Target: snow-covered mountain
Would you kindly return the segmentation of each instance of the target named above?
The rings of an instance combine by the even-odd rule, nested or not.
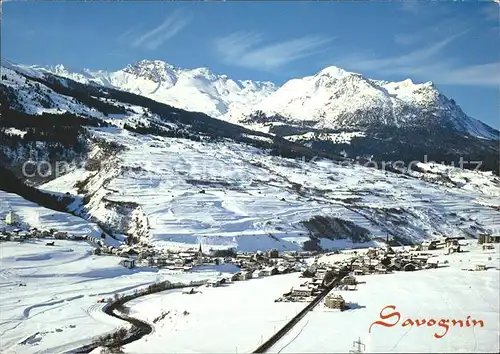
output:
[[[191,247],[202,243],[213,248],[233,248],[241,250],[332,248],[374,245],[390,234],[396,242],[414,243],[436,235],[455,235],[473,236],[478,232],[495,233],[500,226],[499,212],[500,180],[490,172],[471,171],[431,164],[418,164],[416,169],[400,174],[363,166],[321,150],[210,117],[204,114],[181,110],[138,95],[95,84],[84,84],[33,69],[6,64],[2,67],[0,133],[0,189],[6,189],[38,203],[58,203],[53,198],[48,200],[43,192],[55,195],[62,204],[57,206],[97,224],[118,237],[127,235],[127,240],[140,241],[159,247]],[[63,173],[35,173],[35,178],[19,173],[26,160],[54,164],[68,162]],[[33,190],[17,185],[14,177],[4,178],[9,174],[16,173],[37,187]],[[475,141],[464,144],[463,149],[475,147]],[[439,149],[449,147],[446,142]]]
[[[474,118],[468,117],[454,101],[441,94],[431,82],[416,84],[409,79],[399,82],[378,81],[366,78],[359,74],[346,71],[332,66],[324,69],[314,75],[288,81],[276,91],[268,96],[251,109],[254,111],[247,114],[247,123],[253,120],[248,118],[256,115],[261,122],[263,115],[269,118],[263,120],[269,124],[276,115],[280,118],[276,122],[285,120],[292,124],[302,124],[306,121],[308,126],[317,129],[358,129],[363,130],[386,126],[403,128],[427,126],[430,130],[437,126],[488,139],[499,139],[499,132]],[[240,121],[242,117],[231,117]]]
[[[466,115],[455,101],[441,94],[431,82],[418,84],[409,79],[399,82],[380,81],[366,78],[360,74],[346,71],[335,66],[327,67],[314,75],[290,80],[280,87],[272,83],[247,80],[236,80],[211,72],[208,68],[182,69],[160,60],[143,60],[117,71],[70,70],[61,65],[49,67],[32,66],[28,68],[52,73],[83,83],[95,83],[137,94],[183,109],[204,113],[214,117],[268,131],[270,126],[286,122],[292,125],[306,126],[316,129],[330,129],[348,131],[385,127],[408,128],[425,126],[429,129],[442,127],[485,139],[499,139],[499,132],[480,121]]]
[[[68,69],[61,65],[57,65],[50,67],[28,66],[28,68],[44,72],[48,72],[86,84],[93,83],[115,88],[150,98],[179,108],[197,112],[202,112],[213,117],[218,118],[231,111],[240,112],[247,111],[278,88],[273,83],[245,80],[233,80],[226,76],[213,73],[208,68],[182,69],[159,60],[143,60],[117,71],[92,71],[87,69],[75,70]]]

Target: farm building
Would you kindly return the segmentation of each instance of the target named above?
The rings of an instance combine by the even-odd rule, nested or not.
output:
[[[491,243],[500,243],[500,235],[496,235],[496,236],[491,235],[479,234],[478,237],[478,244]]]
[[[124,260],[120,261],[120,264],[125,267],[131,269],[135,267],[135,259],[122,259]]]
[[[437,249],[438,240],[432,240],[430,241],[424,241],[422,244],[422,250],[433,250]]]
[[[252,278],[252,273],[247,271],[242,271],[239,275],[239,280],[247,280]]]
[[[265,276],[265,271],[263,270],[256,270],[252,273],[252,277],[255,278],[259,278]]]
[[[353,276],[346,276],[341,280],[341,284],[344,285],[356,285],[357,283],[356,278]]]
[[[438,268],[439,261],[440,260],[436,257],[432,258],[429,258],[426,263],[427,268]]]
[[[341,295],[329,294],[328,294],[325,299],[324,303],[326,307],[333,309],[340,309],[342,312],[345,308],[345,301]]]
[[[206,285],[208,287],[216,287],[220,286],[220,281],[216,280],[209,280]]]
[[[292,288],[292,292],[291,290],[292,296],[303,297],[312,296],[312,291],[314,291],[310,288],[305,286],[299,286]]]
[[[486,270],[486,266],[483,264],[477,264],[476,267],[476,271],[482,271]]]
[[[264,270],[265,276],[270,276],[279,274],[279,272],[277,268],[275,267],[269,267],[265,269]]]
[[[415,263],[408,263],[404,265],[402,269],[404,271],[415,271],[419,268],[418,267]]]

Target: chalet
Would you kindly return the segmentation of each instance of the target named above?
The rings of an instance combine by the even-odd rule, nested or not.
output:
[[[275,267],[268,267],[263,270],[265,276],[270,276],[279,274],[278,269]]]
[[[220,286],[220,281],[218,280],[209,280],[206,285],[208,287],[216,287]]]
[[[66,233],[68,232],[55,232],[53,236],[56,239],[67,239],[68,234]]]
[[[386,267],[382,264],[378,264],[375,268],[375,272],[379,274],[387,274],[388,271]]]
[[[438,240],[431,240],[429,241],[424,241],[422,244],[422,250],[433,250],[437,249]]]
[[[437,257],[435,257],[427,259],[426,264],[426,268],[438,268],[439,260]]]
[[[255,270],[252,274],[252,278],[259,278],[265,276],[265,274],[264,270],[258,269],[259,270]]]
[[[340,309],[342,312],[345,308],[345,301],[341,295],[328,294],[325,299],[324,303],[326,307],[333,309]]]
[[[311,285],[318,287],[322,287],[323,283],[323,279],[313,279],[313,281],[309,284],[313,284]]]
[[[17,216],[11,209],[7,214],[5,218],[5,224],[13,226],[18,224],[17,217]]]
[[[323,268],[318,268],[316,272],[315,277],[319,279],[323,279],[325,276],[327,272],[327,269]]]
[[[500,243],[500,235],[491,235],[479,234],[478,237],[478,244],[491,243]]]
[[[410,263],[405,264],[402,269],[404,271],[416,271],[418,268],[417,264],[416,264],[412,262],[408,262]]]
[[[297,287],[293,287],[291,292],[292,294],[292,296],[301,297],[305,297],[312,296],[312,289],[306,286],[301,286],[303,285]]]
[[[452,244],[458,243],[459,240],[463,240],[467,239],[463,236],[451,236],[449,237],[445,237],[444,240],[446,246],[448,246]]]
[[[279,258],[279,254],[278,250],[274,249],[267,251],[267,257],[270,258]]]
[[[239,280],[247,280],[252,278],[252,273],[247,271],[241,271],[243,272],[239,273]]]
[[[120,261],[120,264],[125,267],[130,269],[135,268],[135,259],[122,259],[124,260]]]
[[[374,248],[370,248],[367,252],[367,257],[370,257],[368,258],[373,259],[377,257],[377,250]]]
[[[356,285],[357,283],[356,278],[353,276],[346,276],[341,280],[341,284],[346,285]]]

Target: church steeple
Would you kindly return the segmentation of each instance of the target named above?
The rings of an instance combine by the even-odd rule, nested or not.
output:
[[[198,255],[200,258],[203,254],[201,243],[199,245]]]

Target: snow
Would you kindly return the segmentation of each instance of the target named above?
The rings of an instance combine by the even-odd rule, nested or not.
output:
[[[91,71],[86,69],[78,71],[70,71],[62,65],[57,65],[53,67],[46,67],[30,66],[31,70],[53,73],[85,84],[94,83],[122,90],[147,97],[178,108],[204,113],[216,118],[220,117],[230,110],[244,111],[277,89],[272,82],[264,82],[245,80],[233,80],[224,75],[215,74],[206,68],[186,69],[178,68],[159,60],[150,61],[143,60],[120,70],[112,72],[104,71]]]
[[[145,108],[122,104],[132,112],[107,117],[79,103],[76,112],[91,114],[117,125],[109,128],[89,128],[90,135],[125,146],[126,150],[101,161],[101,171],[87,171],[82,168],[75,168],[67,174],[39,187],[45,191],[77,194],[76,182],[85,182],[86,195],[78,195],[71,207],[73,212],[87,219],[92,217],[105,224],[119,227],[118,234],[141,234],[142,240],[161,248],[187,248],[202,243],[210,248],[233,248],[252,251],[274,248],[282,250],[299,250],[308,239],[309,231],[302,223],[318,215],[351,222],[366,229],[370,240],[356,243],[349,240],[349,235],[330,232],[320,236],[321,245],[328,248],[369,246],[377,243],[376,238],[385,239],[388,230],[413,242],[419,242],[433,234],[474,236],[479,232],[492,232],[500,227],[497,208],[500,191],[500,181],[492,174],[441,167],[426,168],[427,172],[410,171],[405,175],[398,175],[350,163],[343,164],[320,160],[309,162],[271,156],[264,150],[226,140],[221,142],[193,141],[132,133],[122,128],[124,124],[151,123],[161,118],[151,114],[145,118]],[[7,80],[1,82],[20,90],[26,109],[41,109],[36,100],[38,90],[31,90],[34,84],[12,70],[6,69]],[[359,81],[372,88],[374,83],[357,75],[330,69],[309,79],[325,85],[332,80],[347,80],[353,84]],[[44,88],[54,102],[62,102],[72,111],[73,100]],[[170,68],[159,63],[153,63],[161,80],[166,80]],[[140,66],[133,68],[134,75],[146,75],[151,70]],[[204,69],[196,71],[196,75],[213,75]],[[346,141],[356,134],[339,134]],[[100,156],[97,148],[90,156]],[[86,196],[89,201],[86,205],[81,204]],[[128,203],[126,207],[120,207],[120,203]],[[248,134],[253,140],[258,136]]]
[[[30,74],[48,72],[86,84],[92,83],[115,88],[144,96],[175,107],[203,113],[238,124],[247,115],[260,110],[268,116],[278,114],[296,121],[309,120],[317,120],[316,128],[326,128],[330,129],[362,126],[366,123],[375,125],[384,124],[399,126],[419,124],[418,120],[421,113],[430,112],[436,117],[444,119],[443,115],[451,115],[451,120],[456,129],[481,138],[490,139],[500,139],[499,133],[478,120],[468,116],[455,104],[440,94],[431,82],[415,83],[410,79],[399,82],[391,82],[369,79],[357,73],[349,72],[334,66],[326,67],[314,75],[289,80],[280,87],[270,82],[231,79],[226,76],[212,73],[208,68],[182,69],[159,60],[143,60],[115,72],[82,70],[69,70],[62,65],[47,67],[7,64],[9,68],[18,68]],[[253,129],[267,131],[262,125],[249,125]],[[382,114],[377,113],[373,118],[368,112],[381,110]],[[359,112],[367,112],[363,118],[357,116]],[[356,117],[355,119],[344,118],[349,116]]]
[[[453,254],[449,256],[439,255],[440,264],[448,259],[447,267],[421,271],[356,277],[361,283],[356,291],[334,291],[343,296],[346,302],[354,304],[353,309],[343,312],[327,309],[321,305],[308,314],[268,352],[272,353],[320,353],[347,352],[351,347],[352,342],[359,338],[366,346],[366,352],[392,352],[396,353],[415,352],[498,352],[500,348],[499,343],[500,327],[498,319],[499,307],[499,248],[490,254],[480,250],[478,246],[471,244],[469,253]],[[402,323],[407,319],[434,319],[438,322],[442,319],[466,320],[469,315],[471,320],[484,320],[484,327],[450,327],[446,335],[439,339],[434,337],[434,333],[443,334],[445,329],[436,325],[432,327],[401,327]],[[370,334],[369,329],[372,323],[379,320],[381,309],[392,304],[402,317],[395,327],[373,325]],[[474,266],[479,261],[492,268],[482,272],[472,272],[461,270],[469,265]],[[395,323],[397,318],[393,317],[383,320],[387,323]],[[387,315],[394,311],[386,308],[383,313]]]
[[[341,165],[328,161],[319,160],[312,162],[299,161],[266,155],[256,148],[230,142],[209,143],[167,138],[132,135],[126,131],[111,131],[104,129],[93,129],[94,134],[129,147],[112,163],[108,163],[101,172],[93,173],[87,186],[90,193],[96,192],[87,206],[89,214],[104,222],[117,222],[123,217],[105,207],[105,201],[135,202],[139,205],[134,214],[150,226],[148,241],[160,248],[187,248],[203,244],[213,248],[233,248],[250,251],[263,250],[271,248],[297,250],[308,237],[308,230],[300,223],[316,215],[330,216],[350,221],[369,230],[371,238],[386,238],[386,227],[416,242],[424,240],[430,233],[475,235],[479,230],[493,230],[500,227],[499,213],[490,206],[496,204],[500,186],[489,182],[480,192],[474,186],[492,180],[491,175],[471,174],[468,182],[460,188],[428,183],[418,179],[401,176],[357,165]],[[81,180],[82,170],[76,170],[61,178],[41,186],[44,190],[63,192],[68,189],[68,180]],[[359,247],[349,241],[323,239],[321,244],[328,247]],[[388,208],[401,208],[403,216],[396,216],[401,222],[386,221],[383,215]],[[299,195],[291,189],[291,182],[302,185],[303,190],[318,190],[313,194]],[[140,172],[132,169],[141,166]]]
[[[298,274],[286,274],[235,282],[228,285],[214,288],[202,287],[198,289],[201,293],[186,295],[179,291],[169,291],[139,298],[128,303],[131,315],[147,321],[150,323],[163,312],[169,312],[164,319],[154,324],[154,332],[142,340],[123,346],[126,353],[142,352],[155,353],[184,353],[188,352],[239,353],[252,352],[265,340],[269,338],[304,307],[304,303],[277,303],[273,301],[289,290],[298,280]],[[190,314],[184,315],[184,310]]]
[[[62,232],[66,232],[70,235],[81,236],[89,236],[100,237],[102,230],[94,223],[89,222],[81,218],[69,214],[48,209],[26,200],[14,194],[5,192],[0,190],[0,230],[4,227],[5,216],[9,210],[13,211],[21,223],[43,230],[49,230],[53,228]]]
[[[34,241],[0,243],[0,282],[1,296],[0,311],[2,318],[0,325],[0,333],[3,353],[51,353],[67,351],[90,343],[93,338],[112,332],[119,327],[129,324],[101,312],[104,304],[97,303],[97,299],[113,297],[115,293],[129,292],[161,280],[169,280],[173,282],[185,282],[216,277],[220,273],[214,270],[196,273],[179,273],[144,267],[128,269],[118,264],[121,258],[113,256],[93,256],[88,242],[55,240],[55,246],[44,246],[44,240]],[[21,282],[27,286],[18,286]],[[21,344],[27,339],[27,344]]]

